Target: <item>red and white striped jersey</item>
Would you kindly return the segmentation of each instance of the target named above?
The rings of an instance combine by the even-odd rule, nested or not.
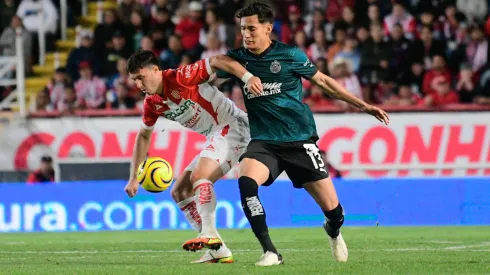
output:
[[[204,59],[195,63],[177,68],[163,71],[163,95],[156,94],[145,96],[142,119],[144,129],[152,129],[160,116],[179,123],[185,127],[207,136],[216,131],[224,128],[225,126],[234,121],[239,117],[247,117],[246,113],[241,110],[221,92],[215,87],[203,82],[207,81],[212,71],[209,63],[209,59]]]

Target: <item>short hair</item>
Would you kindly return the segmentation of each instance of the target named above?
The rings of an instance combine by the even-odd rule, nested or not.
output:
[[[251,16],[256,15],[258,16],[258,21],[261,23],[271,23],[271,25],[274,21],[274,14],[272,8],[267,4],[256,1],[254,1],[247,6],[243,8],[238,10],[236,13],[236,17],[239,18]]]
[[[146,50],[141,50],[131,55],[132,56],[128,59],[127,66],[127,71],[130,73],[136,73],[143,68],[147,67],[148,66],[153,65],[158,67],[159,66],[159,62],[155,55],[154,55],[152,51]]]

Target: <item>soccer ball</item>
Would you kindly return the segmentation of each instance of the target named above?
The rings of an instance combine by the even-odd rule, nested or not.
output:
[[[171,165],[165,160],[161,158],[155,157],[148,158],[139,165],[137,172],[137,179],[140,185],[146,190],[153,193],[158,193],[166,190],[171,185],[173,178],[173,173]]]

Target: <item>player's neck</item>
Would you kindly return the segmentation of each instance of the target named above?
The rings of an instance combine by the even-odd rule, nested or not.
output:
[[[253,50],[251,50],[249,49],[250,52],[256,55],[260,55],[261,54],[265,51],[271,46],[272,42],[272,40],[268,40],[263,46],[257,49]]]
[[[164,75],[160,74],[160,80],[159,84],[160,83],[158,87],[157,86],[157,90],[156,94],[161,95],[159,96],[163,96],[164,92],[163,94],[163,76]]]

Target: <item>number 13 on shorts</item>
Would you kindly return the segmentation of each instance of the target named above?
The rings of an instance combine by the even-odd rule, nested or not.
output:
[[[303,146],[306,150],[306,152],[310,157],[312,162],[317,170],[321,171],[326,172],[325,167],[324,161],[323,161],[322,157],[319,152],[319,148],[315,145],[317,144],[303,144]]]

